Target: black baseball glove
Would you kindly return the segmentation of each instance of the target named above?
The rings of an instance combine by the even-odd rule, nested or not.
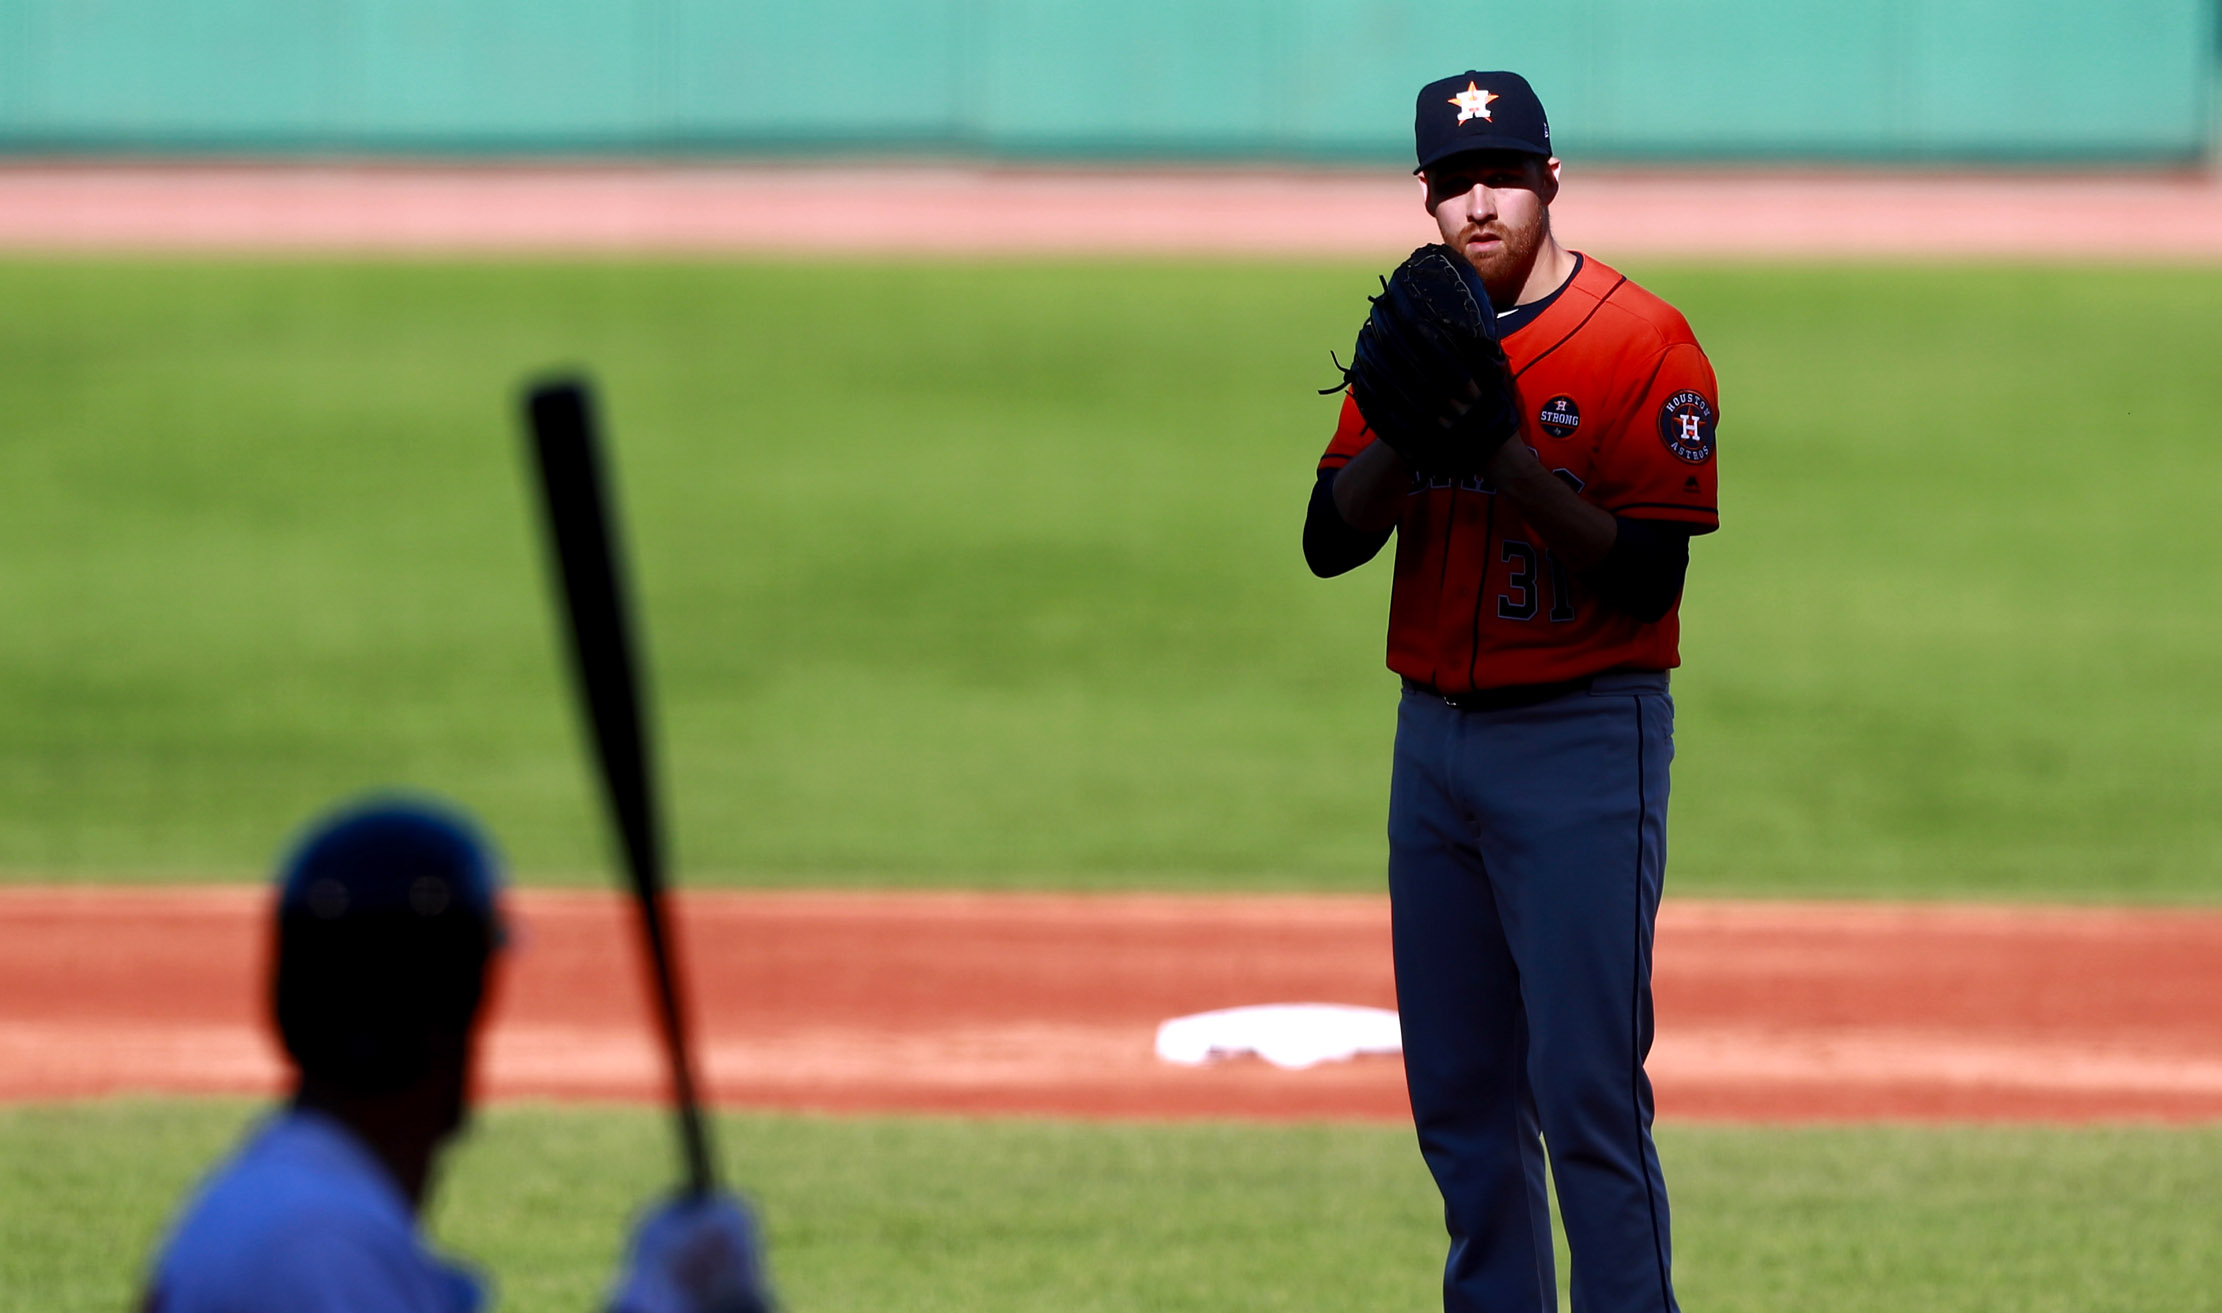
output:
[[[1495,314],[1479,275],[1454,248],[1439,244],[1420,247],[1386,279],[1357,337],[1352,361],[1342,374],[1368,427],[1417,472],[1461,477],[1480,471],[1521,422],[1517,395],[1496,331]]]

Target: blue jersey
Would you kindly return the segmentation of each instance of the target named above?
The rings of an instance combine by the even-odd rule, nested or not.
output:
[[[475,1313],[487,1303],[480,1285],[470,1274],[430,1253],[418,1235],[412,1209],[386,1167],[340,1122],[323,1114],[294,1108],[272,1118],[198,1190],[175,1226],[156,1266],[143,1308],[147,1313]]]

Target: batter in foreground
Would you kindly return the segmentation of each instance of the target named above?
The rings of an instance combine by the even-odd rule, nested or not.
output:
[[[1396,973],[1410,1097],[1422,1152],[1443,1196],[1450,1241],[1443,1302],[1454,1313],[1524,1313],[1556,1307],[1545,1153],[1567,1229],[1575,1313],[1673,1311],[1667,1194],[1652,1141],[1650,954],[1663,873],[1673,710],[1666,672],[1679,663],[1677,613],[1692,536],[1716,529],[1716,379],[1682,314],[1593,257],[1561,247],[1549,225],[1560,172],[1541,103],[1515,73],[1471,71],[1427,85],[1417,97],[1417,175],[1443,240],[1401,268],[1362,334],[1336,433],[1320,463],[1304,531],[1306,561],[1323,578],[1360,566],[1396,534],[1387,664],[1403,678],[1387,827]],[[1459,324],[1411,326],[1413,317],[1446,306],[1478,309],[1479,347],[1460,346]],[[1465,363],[1447,383],[1438,360],[1447,354]]]
[[[327,818],[296,849],[280,876],[270,997],[278,1032],[299,1077],[293,1099],[260,1123],[241,1148],[196,1190],[171,1229],[140,1304],[143,1313],[483,1313],[491,1299],[479,1276],[433,1252],[418,1229],[438,1157],[467,1121],[486,990],[504,934],[492,845],[461,814],[414,800],[368,801]],[[765,1313],[770,1308],[753,1217],[732,1195],[675,1198],[647,1215],[634,1232],[627,1261],[606,1307],[613,1313]]]

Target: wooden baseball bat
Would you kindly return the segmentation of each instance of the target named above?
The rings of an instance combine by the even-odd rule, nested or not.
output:
[[[562,589],[568,625],[570,666],[591,727],[599,773],[646,946],[661,1032],[670,1063],[687,1190],[698,1196],[714,1188],[716,1181],[705,1121],[700,1113],[674,948],[668,936],[665,903],[666,874],[645,698],[621,560],[619,534],[599,439],[591,386],[583,378],[564,376],[537,381],[526,391],[525,406],[539,483],[546,540]]]

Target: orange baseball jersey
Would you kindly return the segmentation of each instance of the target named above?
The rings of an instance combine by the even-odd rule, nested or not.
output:
[[[1719,404],[1714,372],[1682,315],[1608,266],[1585,256],[1572,279],[1539,314],[1507,335],[1503,342],[1525,414],[1521,438],[1585,499],[1618,516],[1680,524],[1699,534],[1718,528],[1715,434]],[[1388,640],[1389,668],[1444,693],[1571,680],[1611,669],[1661,670],[1679,665],[1676,609],[1652,624],[1599,604],[1485,478],[1416,478],[1398,521]],[[1337,469],[1374,440],[1347,393],[1338,427],[1319,467]]]

